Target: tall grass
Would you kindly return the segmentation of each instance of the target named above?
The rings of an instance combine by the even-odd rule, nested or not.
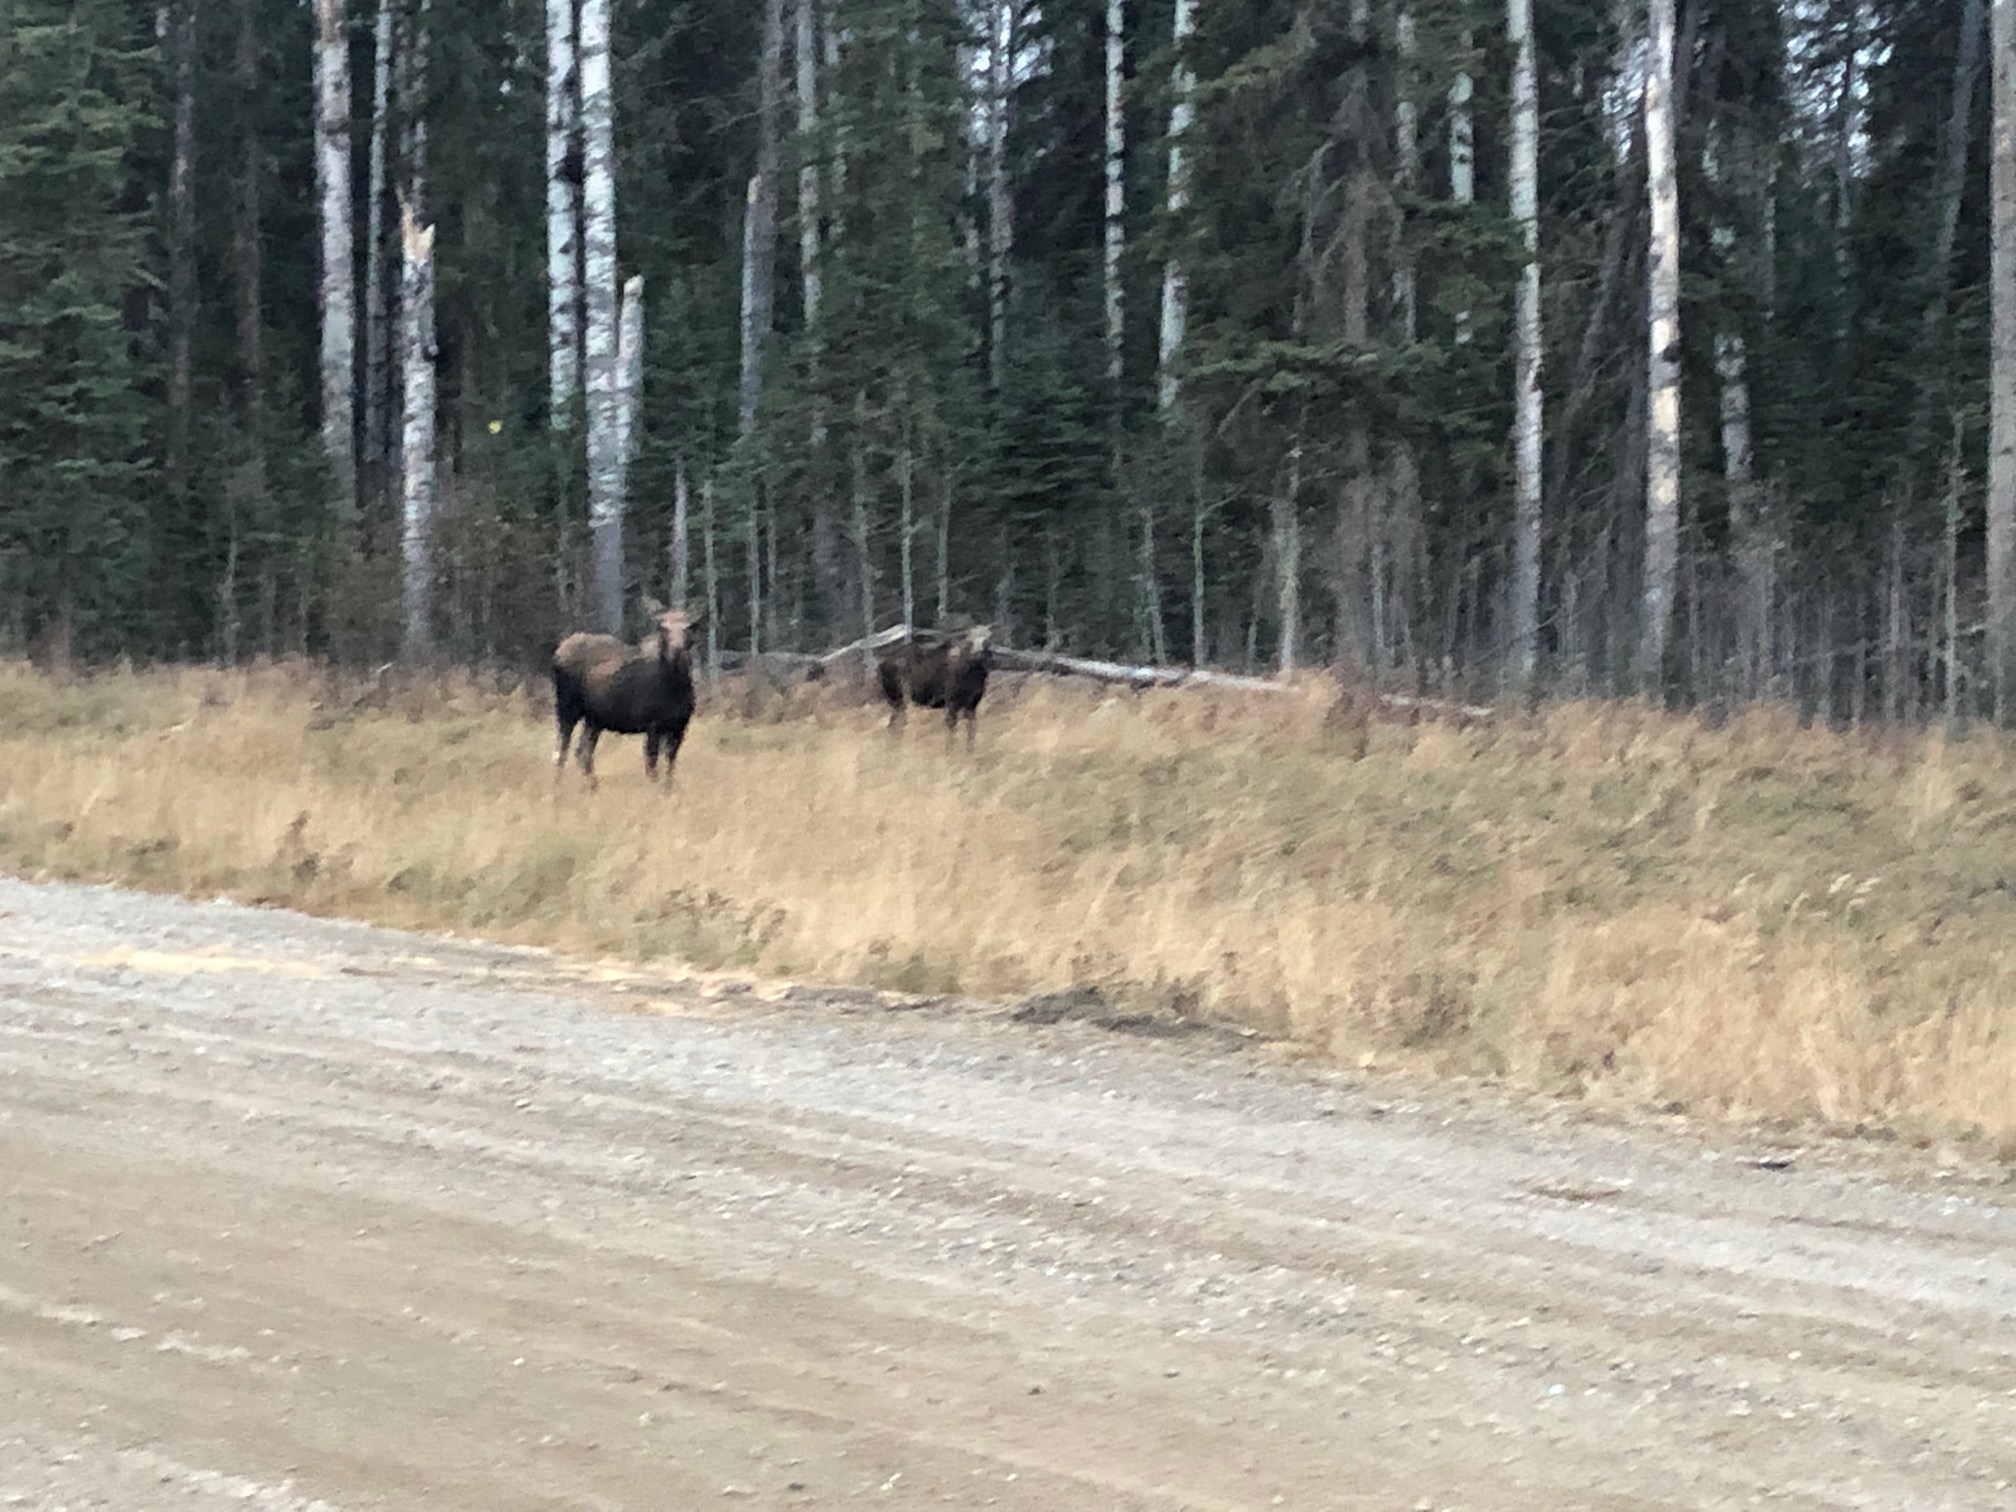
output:
[[[60,685],[17,665],[0,667],[0,863],[30,874],[101,878],[612,955],[937,992],[1014,995],[1075,985],[1245,1024],[1349,1063],[1403,1063],[1565,1092],[1677,1103],[1704,1111],[2016,1140],[2016,751],[1999,736],[1829,734],[1765,709],[1718,728],[1625,705],[1575,704],[1492,725],[1372,725],[1321,688],[1274,700],[1188,691],[1110,695],[1052,683],[989,697],[978,754],[951,751],[924,720],[892,742],[876,712],[849,696],[725,688],[706,698],[669,793],[646,785],[636,741],[605,741],[600,795],[554,777],[541,690],[507,695],[456,677],[370,693],[308,666],[106,675]]]

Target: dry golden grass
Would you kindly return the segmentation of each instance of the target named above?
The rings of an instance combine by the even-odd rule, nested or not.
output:
[[[1503,1077],[1525,1086],[1725,1113],[2016,1140],[2016,749],[2000,737],[1836,736],[1764,710],[1719,729],[1625,705],[1568,705],[1491,727],[1364,725],[1321,688],[1280,700],[1189,692],[1106,696],[1055,683],[989,698],[977,755],[949,752],[929,719],[891,743],[877,711],[844,696],[726,688],[704,702],[670,794],[646,786],[636,740],[605,741],[600,795],[553,779],[543,689],[507,696],[459,678],[365,694],[308,665],[104,676],[62,684],[0,664],[0,863],[30,874],[99,878],[600,953],[908,989],[1006,995],[1091,984],[1124,1005],[1167,1004],[1288,1036],[1331,1058]]]

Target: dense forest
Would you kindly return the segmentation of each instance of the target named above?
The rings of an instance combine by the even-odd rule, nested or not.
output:
[[[887,624],[970,614],[1016,645],[1267,671],[1326,663],[1379,686],[1469,692],[1641,692],[1712,705],[1769,696],[1842,720],[1988,711],[2016,635],[2016,380],[1991,384],[1991,355],[2016,362],[2016,0],[204,0],[0,0],[0,652],[231,660],[282,653],[535,663],[565,628],[635,616],[644,592],[705,610],[714,651],[829,646]]]

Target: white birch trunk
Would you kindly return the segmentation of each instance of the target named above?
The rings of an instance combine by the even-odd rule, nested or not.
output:
[[[761,400],[764,360],[773,311],[783,32],[783,0],[765,0],[761,55],[758,60],[759,90],[759,128],[756,170],[749,183],[745,211],[743,254],[738,439],[746,440],[754,431]]]
[[[1003,380],[1006,343],[1009,266],[1013,243],[1012,202],[1008,177],[1007,143],[1012,89],[1012,55],[1015,12],[1013,0],[991,0],[988,107],[988,187],[989,223],[988,247],[989,381],[997,390]]]
[[[1990,445],[1987,508],[1988,661],[1997,718],[2006,725],[2016,718],[2016,0],[1991,0],[1993,91],[1991,142],[1991,354]]]
[[[584,151],[585,372],[589,517],[593,548],[593,603],[596,622],[604,632],[621,634],[623,623],[622,475],[619,428],[618,357],[618,306],[613,105],[610,70],[610,0],[581,0],[579,61]]]
[[[433,227],[418,224],[411,204],[402,207],[402,368],[404,379],[402,467],[402,564],[403,654],[409,659],[423,658],[432,649],[431,603],[434,568],[432,552],[434,497],[435,381]]]
[[[355,297],[350,185],[350,78],[344,0],[316,0],[314,66],[316,97],[316,179],[320,216],[320,379],[322,444],[333,478],[337,518],[344,523],[354,522],[356,465],[354,423]]]
[[[547,0],[546,147],[547,277],[549,365],[549,420],[553,429],[572,429],[581,375],[581,297],[577,237],[582,213],[577,178],[582,160],[575,0]]]
[[[1475,202],[1475,157],[1473,112],[1474,81],[1466,69],[1455,74],[1448,93],[1448,146],[1451,201],[1459,205],[1468,206]],[[1471,338],[1469,311],[1462,310],[1455,317],[1457,344],[1467,344]],[[1460,44],[1467,54],[1472,40],[1466,31]]]
[[[804,325],[814,342],[814,369],[816,373],[816,344],[823,294],[820,229],[821,186],[817,150],[819,108],[817,93],[817,0],[797,0],[795,23],[795,80],[800,161],[798,176],[799,241]],[[815,422],[815,443],[822,426]]]
[[[370,490],[382,488],[385,469],[390,456],[393,396],[391,390],[391,296],[387,275],[388,238],[385,213],[388,195],[388,134],[393,75],[394,27],[394,0],[379,0],[374,36],[372,115],[368,160],[368,190],[366,248],[363,461]]]
[[[1187,208],[1189,193],[1189,168],[1185,152],[1186,138],[1194,122],[1195,77],[1184,53],[1194,30],[1196,0],[1175,0],[1172,37],[1177,59],[1173,69],[1166,210],[1172,222]],[[1180,395],[1182,354],[1187,331],[1188,273],[1180,257],[1170,256],[1164,267],[1158,346],[1158,406],[1164,413],[1173,409]]]
[[[675,463],[674,502],[671,539],[669,548],[670,562],[669,607],[682,612],[686,609],[689,591],[690,569],[689,488],[684,459],[680,457]]]
[[[1526,253],[1515,298],[1515,516],[1513,544],[1511,626],[1513,674],[1520,687],[1530,687],[1537,669],[1540,580],[1543,400],[1541,382],[1543,345],[1537,202],[1538,102],[1531,0],[1508,0],[1508,36],[1515,50],[1511,108],[1510,207]]]
[[[629,475],[642,437],[637,418],[640,412],[645,331],[644,278],[635,274],[623,284],[620,303],[617,363],[617,456],[619,469],[617,495],[621,505],[627,505]]]
[[[1771,617],[1769,578],[1770,544],[1765,536],[1755,487],[1746,340],[1735,315],[1724,312],[1714,338],[1714,360],[1720,394],[1719,417],[1726,494],[1737,577],[1736,635],[1738,675],[1744,697],[1757,697],[1766,678]],[[1744,126],[1729,133],[1714,133],[1704,157],[1704,179],[1722,191],[1717,197],[1726,204],[1731,194],[1747,197],[1752,189],[1751,175],[1755,169]],[[1736,229],[1720,216],[1711,228],[1711,245],[1726,265],[1747,271],[1761,267],[1760,277],[1769,279],[1769,266],[1743,254]]]
[[[1418,132],[1418,108],[1410,93],[1417,43],[1415,18],[1412,0],[1400,0],[1395,20],[1396,80],[1394,185],[1401,194],[1411,193],[1416,187],[1419,157]],[[1393,280],[1394,304],[1403,342],[1411,344],[1417,337],[1417,279],[1410,255],[1402,248],[1396,258]]]
[[[1645,547],[1637,673],[1642,691],[1651,694],[1657,690],[1663,668],[1675,599],[1680,491],[1679,238],[1678,198],[1671,103],[1674,44],[1674,0],[1648,0],[1650,49],[1644,95],[1650,225],[1648,252],[1648,330]]]
[[[1122,0],[1107,0],[1105,55],[1105,138],[1104,285],[1108,380],[1117,389],[1122,377],[1124,317],[1122,269],[1124,250],[1124,13]]]

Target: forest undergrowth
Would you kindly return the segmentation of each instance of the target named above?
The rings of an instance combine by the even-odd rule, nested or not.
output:
[[[604,739],[599,794],[553,771],[546,690],[455,674],[368,684],[304,663],[55,677],[0,663],[0,866],[30,876],[102,880],[614,957],[895,989],[1009,998],[1076,987],[1116,1008],[1241,1025],[1342,1064],[1487,1077],[1530,1089],[1742,1120],[1798,1120],[1845,1132],[1985,1140],[2016,1156],[2016,747],[1999,734],[1805,729],[1785,710],[1761,707],[1719,726],[1627,703],[1573,703],[1466,726],[1376,721],[1322,680],[1292,698],[1176,691],[1136,695],[1001,678],[982,711],[978,751],[950,748],[929,716],[893,740],[857,686],[795,689],[733,681],[706,692],[671,789],[647,785],[636,739]]]

